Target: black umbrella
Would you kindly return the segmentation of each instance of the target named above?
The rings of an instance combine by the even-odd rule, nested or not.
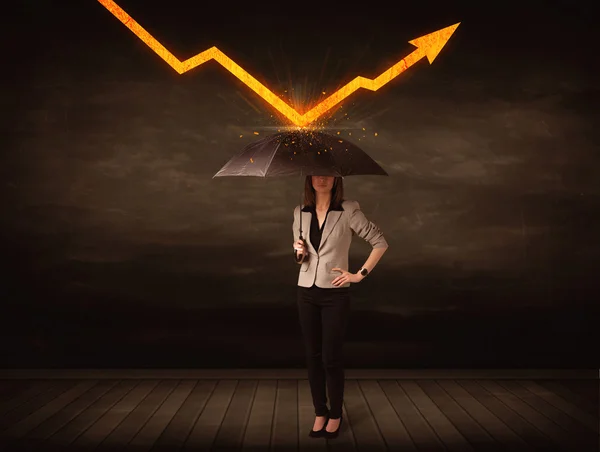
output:
[[[341,177],[355,175],[389,175],[376,162],[361,149],[351,142],[341,137],[311,130],[299,130],[271,135],[247,146],[242,151],[227,162],[213,177],[236,176],[248,176],[267,177],[320,175]],[[302,233],[302,220],[300,216],[300,240],[303,240]]]

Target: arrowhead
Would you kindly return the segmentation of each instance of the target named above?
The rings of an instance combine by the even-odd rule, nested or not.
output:
[[[415,39],[408,42],[424,51],[430,64],[432,63],[460,24],[460,22],[453,25]]]

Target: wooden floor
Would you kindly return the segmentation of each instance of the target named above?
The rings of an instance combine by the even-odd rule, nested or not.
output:
[[[315,418],[307,379],[89,379],[56,378],[52,379],[0,379],[0,450],[105,450],[118,449],[139,451],[206,450],[288,451],[295,450],[368,451],[505,451],[530,450],[598,451],[599,442],[598,380],[440,379],[346,379],[344,421],[341,435],[336,440],[313,439],[306,436]]]

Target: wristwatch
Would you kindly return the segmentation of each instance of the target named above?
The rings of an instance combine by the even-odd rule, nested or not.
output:
[[[369,271],[368,272],[367,268],[364,267],[360,270],[360,274],[364,277],[366,277],[368,275]]]

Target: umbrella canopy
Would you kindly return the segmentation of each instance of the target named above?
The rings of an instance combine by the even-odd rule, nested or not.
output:
[[[262,139],[249,145],[225,164],[213,177],[234,176],[247,176],[266,177],[319,175],[343,177],[353,175],[389,175],[376,162],[361,149],[351,142],[340,137],[320,132],[300,130],[275,134]]]

